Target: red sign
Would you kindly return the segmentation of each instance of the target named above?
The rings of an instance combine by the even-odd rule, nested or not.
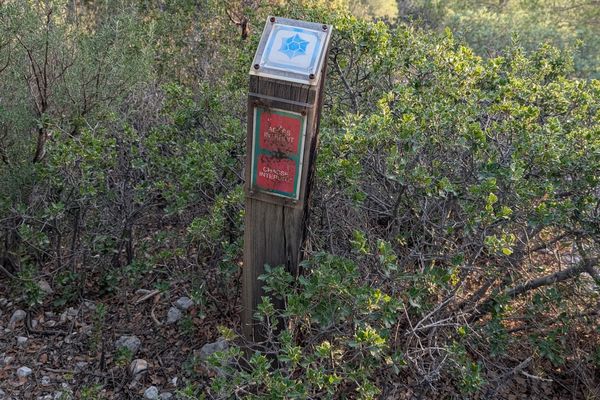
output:
[[[302,120],[284,115],[271,112],[262,113],[259,127],[260,147],[265,150],[273,152],[279,152],[296,155],[299,151],[299,140],[301,124]]]
[[[271,157],[263,154],[259,156],[257,166],[257,180],[256,182],[259,187],[272,191],[288,193],[293,193],[296,173],[296,163],[294,160],[286,158],[279,158]]]
[[[284,110],[255,107],[254,119],[253,155],[251,178],[251,187],[275,195],[294,199],[298,199],[301,174],[306,117],[302,114]]]

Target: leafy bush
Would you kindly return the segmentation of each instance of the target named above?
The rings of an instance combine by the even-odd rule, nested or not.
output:
[[[600,82],[574,78],[574,60],[567,54],[545,43],[527,51],[513,43],[487,60],[456,41],[450,32],[439,34],[410,25],[367,22],[323,2],[201,3],[178,0],[157,3],[114,0],[82,6],[76,19],[66,2],[8,2],[0,7],[0,220],[2,273],[26,282],[19,289],[33,308],[42,300],[37,283],[39,273],[54,277],[57,307],[74,301],[81,295],[123,294],[151,276],[160,290],[167,290],[173,275],[194,271],[193,296],[202,310],[234,308],[242,243],[244,140],[248,67],[258,40],[257,31],[268,13],[335,24],[323,113],[310,231],[311,253],[298,280],[276,265],[263,276],[268,294],[256,314],[265,340],[260,343],[239,343],[231,326],[221,332],[233,345],[212,360],[217,369],[208,394],[215,396],[370,398],[410,393],[423,397],[493,396],[508,378],[524,370],[555,376],[595,377],[598,367],[597,328],[600,237]],[[238,17],[255,29],[249,36],[232,22]],[[189,381],[184,394],[193,397],[203,386]],[[578,386],[585,396],[594,394],[590,383]]]
[[[441,29],[450,28],[459,38],[467,43],[482,56],[497,56],[515,41],[529,51],[533,51],[542,43],[547,43],[575,53],[575,68],[578,75],[598,79],[600,72],[598,65],[598,26],[596,22],[600,14],[597,4],[592,2],[552,1],[509,0],[494,2],[484,2],[468,0],[436,1],[426,0],[411,0],[403,2],[403,16],[423,20],[427,25]]]

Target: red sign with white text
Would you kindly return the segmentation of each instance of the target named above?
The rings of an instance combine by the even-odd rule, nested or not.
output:
[[[306,127],[306,114],[273,108],[256,107],[254,112],[251,183],[251,187],[270,194],[293,199],[298,199],[302,172],[301,168],[304,151],[304,138]]]
[[[259,156],[257,164],[257,183],[259,187],[272,191],[287,193],[293,193],[297,169],[295,160],[284,158],[277,158],[262,154]]]
[[[259,129],[260,147],[262,149],[277,153],[285,153],[288,155],[297,155],[299,151],[299,142],[301,131],[301,125],[302,121],[297,117],[291,117],[280,113],[268,112],[264,112],[261,116]]]

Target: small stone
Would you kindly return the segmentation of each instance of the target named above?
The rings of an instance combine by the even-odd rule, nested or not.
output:
[[[131,362],[129,369],[131,375],[135,377],[139,374],[145,373],[148,369],[148,362],[142,359],[136,359]]]
[[[180,310],[179,309],[175,307],[171,307],[168,312],[167,317],[167,324],[173,324],[180,320],[182,318],[182,314]]]
[[[44,386],[49,386],[51,384],[51,380],[49,376],[43,376],[41,379],[41,384]]]
[[[201,361],[205,361],[213,354],[217,352],[226,350],[229,347],[227,341],[220,339],[215,342],[205,344],[200,350],[199,356]]]
[[[6,394],[1,388],[0,390],[0,400],[4,399],[6,398]]]
[[[7,366],[11,364],[14,360],[14,357],[10,356],[5,356],[3,360],[3,365]]]
[[[52,327],[56,326],[57,322],[53,320],[50,320],[45,323],[46,328],[47,327]]]
[[[84,370],[89,365],[87,364],[89,363],[81,361],[83,362],[77,362],[75,365],[75,370],[76,372],[80,372]]]
[[[20,378],[25,378],[31,375],[33,371],[28,367],[24,366],[22,367],[20,367],[17,371],[17,376]]]
[[[212,366],[207,363],[209,357],[215,353],[227,350],[229,346],[227,342],[223,339],[219,339],[215,342],[206,344],[198,351],[196,350],[193,352],[195,356],[199,358],[200,362],[204,364],[204,366],[212,370],[220,376],[224,376],[225,372],[223,368]]]
[[[28,338],[23,336],[17,336],[16,340],[19,347],[24,347],[28,340]]]
[[[47,281],[43,279],[42,279],[38,281],[38,286],[40,290],[44,293],[48,295],[53,293],[53,290]]]
[[[144,398],[150,400],[155,400],[159,399],[159,393],[158,388],[154,386],[149,386],[144,392]]]
[[[72,321],[78,315],[79,311],[72,307],[70,307],[62,313],[60,319],[60,323],[62,324],[66,322],[67,320]]]
[[[84,305],[87,309],[91,311],[95,311],[96,310],[96,306],[94,302],[90,301],[84,301]]]
[[[8,302],[9,301],[5,298],[0,298],[0,306],[5,306]]]
[[[9,329],[13,330],[18,322],[22,321],[24,320],[26,316],[26,312],[20,309],[15,311],[11,317],[10,321],[8,325]]]
[[[141,341],[137,336],[133,335],[123,335],[115,342],[115,346],[117,349],[122,348],[126,348],[134,355],[137,353],[141,345]]]
[[[173,396],[173,394],[169,392],[164,392],[160,394],[160,399],[163,400],[170,400]]]
[[[181,310],[187,310],[194,305],[194,301],[187,297],[181,297],[175,302],[175,306]]]
[[[57,400],[72,399],[72,392],[69,388],[69,390],[63,390],[55,392],[52,398],[53,400]]]

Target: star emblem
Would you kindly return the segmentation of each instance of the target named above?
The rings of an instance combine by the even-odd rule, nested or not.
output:
[[[282,45],[279,51],[286,55],[291,59],[297,56],[306,54],[306,50],[309,43],[308,41],[304,40],[297,34],[293,36],[289,37],[282,40]]]

